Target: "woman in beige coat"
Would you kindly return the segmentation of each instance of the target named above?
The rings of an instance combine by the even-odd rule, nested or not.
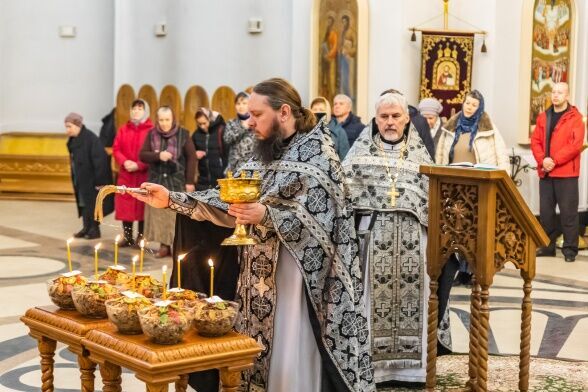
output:
[[[492,122],[489,116],[484,110],[484,98],[478,90],[473,90],[467,94],[461,111],[452,117],[445,126],[437,146],[435,160],[437,164],[447,165],[451,163],[466,162],[492,165],[509,172],[509,159],[503,138]]]
[[[473,90],[466,95],[461,111],[449,119],[444,127],[436,148],[435,163],[445,165],[452,163],[467,162],[474,164],[484,164],[494,166],[499,169],[509,171],[509,159],[503,138],[490,119],[489,115],[484,111],[484,98],[478,90]],[[440,305],[440,316],[448,308],[448,301],[452,284],[471,284],[471,274],[466,261],[454,254],[444,267],[439,282],[438,294]],[[458,271],[457,280],[453,282],[454,277]]]

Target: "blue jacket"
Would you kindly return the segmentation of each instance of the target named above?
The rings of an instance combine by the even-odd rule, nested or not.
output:
[[[354,142],[358,137],[365,127],[365,125],[361,122],[361,118],[357,116],[350,112],[346,120],[342,123],[338,124],[334,116],[328,126],[331,127],[331,124],[335,125],[339,124],[345,132],[347,136],[349,146],[352,146]]]
[[[331,132],[331,137],[333,141],[336,151],[339,157],[342,162],[350,148],[347,134],[342,126],[335,121],[334,117],[327,125],[327,126]]]

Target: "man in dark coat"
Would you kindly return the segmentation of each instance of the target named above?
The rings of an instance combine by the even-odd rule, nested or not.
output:
[[[429,154],[434,161],[435,157],[435,144],[430,132],[430,128],[428,123],[426,119],[419,113],[418,109],[411,105],[408,105],[410,121],[414,125],[426,148]],[[394,93],[404,95],[397,90],[393,89],[387,89],[379,95],[381,96],[387,93]]]
[[[333,117],[329,125],[331,129],[339,125],[344,129],[347,135],[350,148],[366,126],[361,122],[361,118],[352,113],[352,102],[351,98],[343,94],[337,94],[333,100],[333,112],[332,110]]]
[[[100,238],[99,223],[93,220],[95,203],[98,191],[102,186],[112,184],[112,175],[106,152],[102,143],[97,136],[83,125],[83,117],[76,113],[70,113],[65,119],[65,125],[66,133],[69,137],[67,145],[70,156],[71,176],[74,188],[79,216],[83,217],[83,228],[78,232],[73,237],[91,239]],[[104,200],[103,209],[105,217],[115,209],[112,195]]]

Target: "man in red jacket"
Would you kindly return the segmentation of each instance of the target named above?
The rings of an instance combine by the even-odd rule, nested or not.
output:
[[[564,238],[562,252],[567,262],[574,262],[578,251],[579,222],[578,209],[578,180],[580,169],[580,156],[584,140],[584,126],[581,115],[575,106],[569,105],[569,86],[565,83],[558,83],[553,86],[551,97],[552,106],[538,116],[535,129],[531,137],[531,148],[537,164],[538,173],[540,177],[540,218],[542,226],[550,238],[549,247],[537,249],[537,256],[555,256],[555,241],[557,236],[556,205],[559,205],[561,225]]]

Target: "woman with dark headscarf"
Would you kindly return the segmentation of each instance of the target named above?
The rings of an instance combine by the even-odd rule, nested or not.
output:
[[[117,180],[117,185],[124,185],[128,187],[138,187],[148,179],[148,165],[139,160],[139,154],[148,133],[153,127],[150,117],[149,105],[146,101],[138,99],[132,102],[130,113],[130,120],[119,129],[113,142],[113,157],[120,168]],[[144,230],[144,204],[127,194],[117,194],[115,196],[115,219],[122,221],[124,239],[118,246],[123,247],[130,246],[135,244],[133,237],[133,222],[138,221],[138,230],[137,243],[142,238]]]
[[[148,181],[166,186],[169,190],[191,192],[195,190],[194,181],[196,151],[187,131],[179,126],[175,119],[173,111],[167,106],[158,108],[157,115],[158,123],[148,134],[140,154],[140,160],[149,164],[149,176]],[[174,239],[175,213],[167,209],[157,209],[147,206],[145,212],[146,229],[145,236],[148,240],[161,243],[156,258],[171,256],[171,245]]]
[[[509,172],[509,159],[503,138],[485,111],[484,96],[477,90],[473,90],[466,95],[461,111],[449,119],[443,129],[437,145],[435,160],[437,164],[447,165],[453,163],[468,162],[474,164],[486,164]],[[444,267],[439,282],[438,294],[439,302],[439,323],[448,325],[441,325],[442,330],[449,331],[448,324],[448,302],[453,281],[459,270],[456,283],[463,284],[470,284],[471,274],[468,269],[467,261],[461,256],[453,254]],[[450,336],[440,341],[446,345],[438,344],[438,352],[442,354],[447,353],[451,349]]]
[[[235,108],[238,116],[228,122],[223,137],[224,145],[229,150],[228,155],[228,162],[227,169],[234,172],[251,157],[253,152],[254,138],[253,134],[249,128],[248,122],[250,115],[248,111],[248,107],[249,95],[244,92],[239,92],[235,99]]]
[[[225,126],[225,122],[222,116],[218,113],[206,108],[199,108],[195,115],[197,126],[196,130],[192,135],[192,140],[196,150],[196,157],[198,160],[198,175],[197,190],[202,190],[209,189],[216,186],[218,178],[223,178],[227,160],[227,152],[222,141]]]
[[[491,165],[503,170],[509,171],[509,160],[504,141],[501,135],[484,109],[484,98],[478,90],[473,90],[466,95],[461,111],[449,119],[439,139],[436,152],[435,163],[443,165],[462,162],[476,163]]]

